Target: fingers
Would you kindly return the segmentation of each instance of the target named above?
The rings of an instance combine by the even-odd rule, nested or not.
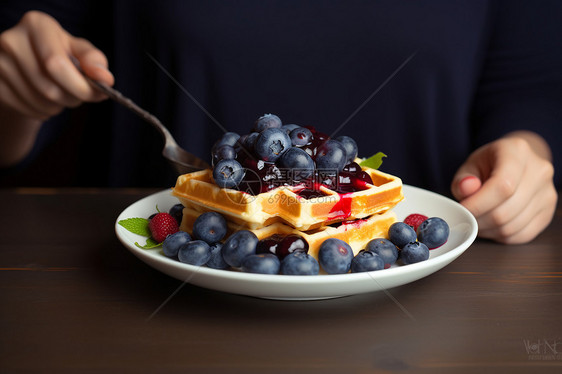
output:
[[[453,183],[453,187],[455,197],[459,200],[464,199],[472,195],[478,191],[482,185],[480,178],[474,175],[472,175],[463,173],[457,177],[459,180]]]
[[[451,184],[451,191],[454,197],[458,200],[463,200],[478,191],[482,185],[482,181],[487,179],[491,173],[491,169],[488,162],[486,162],[488,156],[486,154],[488,150],[484,147],[477,150],[469,156],[469,157],[461,167],[457,171]]]
[[[72,62],[70,56],[75,55],[85,67],[86,72],[108,84],[113,85],[113,77],[107,69],[107,60],[104,54],[86,40],[72,37],[55,20],[46,14],[32,11],[27,13],[16,26],[0,34],[0,102],[31,118],[45,119],[59,112],[65,107],[74,107],[85,101],[97,101],[107,98],[87,82]]]
[[[57,112],[57,108],[55,108],[50,105],[38,95],[35,95],[35,92],[21,76],[18,71],[17,67],[8,60],[0,59],[0,96],[5,105],[12,108],[21,113],[27,113],[31,117],[44,120]],[[25,97],[32,97],[36,100],[36,105],[31,105]]]
[[[519,190],[526,167],[527,158],[526,157],[530,151],[524,142],[518,140],[509,145],[507,141],[499,141],[483,149],[483,150],[473,162],[485,163],[489,172],[489,176],[484,181],[478,192],[462,200],[462,204],[476,216],[481,217],[490,212],[496,209],[502,204],[513,196],[516,192],[530,194],[528,190]],[[521,196],[521,198],[527,198],[531,196]]]
[[[108,69],[108,64],[106,56],[101,51],[96,48],[87,40],[79,38],[73,38],[70,43],[70,47],[72,55],[77,58],[83,71],[92,79],[105,83],[106,85],[113,86],[114,82],[113,74]]]
[[[46,78],[50,79],[65,91],[80,101],[90,101],[94,98],[98,97],[98,93],[84,78],[71,61],[73,38],[64,30],[60,26],[54,19],[47,16],[34,20],[28,22],[34,22],[34,26],[42,32],[29,32],[28,35],[30,42],[36,57],[46,73]]]
[[[554,214],[557,200],[557,194],[554,188],[548,190],[536,195],[513,219],[502,224],[490,225],[487,227],[479,226],[479,236],[495,240],[507,244],[519,244],[528,242],[533,239],[548,226]]]
[[[531,154],[528,162],[524,167],[524,180],[514,194],[495,209],[479,217],[478,219],[481,236],[507,243],[521,243],[532,239],[547,226],[553,216],[557,199],[557,194],[552,181],[554,170],[551,163],[535,157]]]
[[[59,111],[65,106],[74,106],[78,104],[79,100],[66,93],[62,88],[57,85],[42,72],[39,63],[25,34],[16,30],[10,30],[2,34],[2,40],[0,56],[0,63],[1,81],[6,83],[21,100],[26,101],[28,105],[32,105],[39,111],[48,114],[53,114]]]
[[[475,151],[457,173],[452,184],[452,193],[477,219],[479,227],[479,236],[507,243],[519,243],[531,240],[546,227],[552,218],[557,197],[553,182],[553,168],[550,162],[538,156],[523,138],[505,138],[489,144]]]

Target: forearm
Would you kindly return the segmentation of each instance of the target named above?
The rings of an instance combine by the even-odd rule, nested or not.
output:
[[[42,121],[37,119],[33,119],[23,116],[15,111],[0,104],[0,167],[7,167],[15,165],[26,157],[31,150],[34,144],[41,125]]]

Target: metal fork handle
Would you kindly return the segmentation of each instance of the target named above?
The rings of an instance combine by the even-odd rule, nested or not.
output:
[[[91,84],[96,87],[110,98],[121,104],[148,122],[162,134],[166,138],[166,142],[175,142],[169,131],[161,122],[158,118],[140,107],[130,99],[117,90],[101,82],[92,79],[83,73],[84,78]]]
[[[164,148],[162,154],[166,158],[171,162],[180,174],[196,170],[206,169],[210,167],[205,161],[179,147],[175,140],[167,128],[162,124],[158,118],[140,107],[130,99],[117,90],[103,83],[88,77],[81,68],[79,61],[74,56],[69,56],[78,70],[81,72],[85,80],[96,89],[105,94],[111,99],[125,107],[153,126],[164,138]]]
[[[103,83],[93,79],[86,75],[81,67],[80,63],[76,57],[70,55],[69,57],[75,66],[82,74],[85,80],[105,94],[110,98],[125,106],[127,108],[148,122],[161,133],[161,135],[165,137],[166,142],[176,143],[169,131],[161,122],[158,118],[140,107],[117,90]]]

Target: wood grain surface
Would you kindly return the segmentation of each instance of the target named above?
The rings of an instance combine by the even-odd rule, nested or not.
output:
[[[120,244],[114,233],[115,219],[124,208],[155,190],[39,189],[0,189],[0,296],[0,372],[77,373],[217,373],[222,372],[265,373],[308,372],[331,373],[427,372],[492,373],[562,372],[562,211],[559,203],[553,224],[532,243],[524,245],[502,245],[479,239],[456,261],[433,275],[407,285],[381,292],[321,301],[273,301],[221,293],[182,283],[151,268],[138,260]]]

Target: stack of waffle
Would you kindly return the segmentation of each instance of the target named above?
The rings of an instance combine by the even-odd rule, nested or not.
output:
[[[239,230],[251,230],[260,239],[277,234],[285,235],[297,234],[303,237],[309,244],[309,253],[317,258],[318,250],[323,241],[329,238],[338,238],[348,243],[357,254],[373,238],[386,237],[390,225],[397,220],[392,208],[403,199],[402,183],[399,178],[374,169],[362,168],[371,178],[374,184],[367,184],[366,188],[359,191],[340,194],[322,185],[315,197],[305,197],[301,193],[303,186],[284,186],[256,195],[237,190],[220,188],[214,183],[211,169],[203,170],[179,176],[172,192],[184,206],[183,219],[179,229],[191,233],[194,220],[201,214],[208,211],[214,211],[222,214],[227,220],[230,233]]]

